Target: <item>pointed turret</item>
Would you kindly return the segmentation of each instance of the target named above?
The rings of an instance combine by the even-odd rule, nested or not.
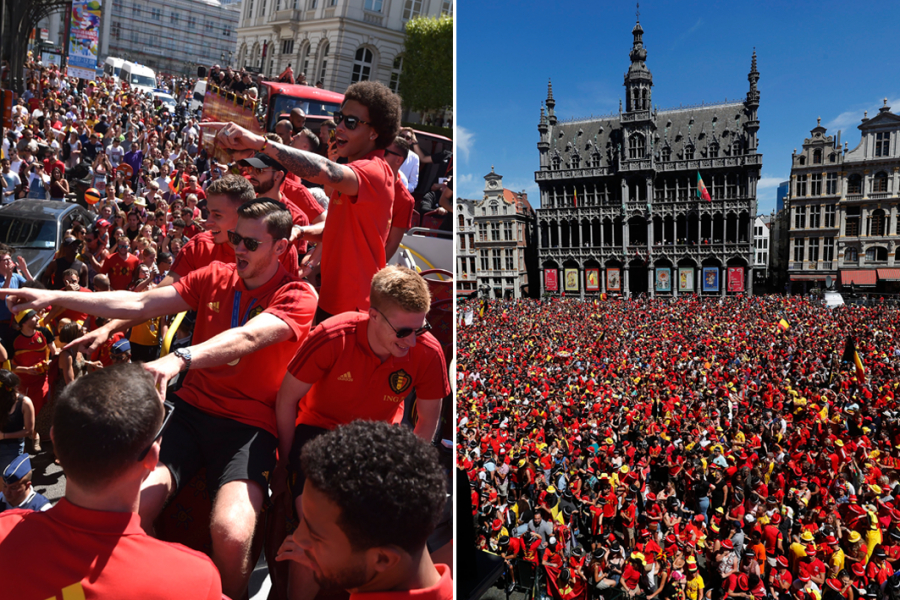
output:
[[[751,153],[755,153],[757,149],[757,133],[759,129],[759,122],[757,116],[757,110],[759,106],[760,94],[757,88],[757,83],[760,77],[757,67],[757,56],[754,48],[751,61],[751,69],[748,75],[748,79],[750,86],[744,103],[748,114],[748,120],[744,122],[743,127],[747,134],[748,139],[747,150]]]
[[[555,101],[553,97],[552,86],[552,81],[548,79],[548,94],[546,102],[547,109],[548,121],[551,126],[556,125],[557,121],[554,110],[555,106]]]
[[[548,152],[550,148],[549,137],[549,123],[544,111],[544,105],[541,106],[540,118],[538,126],[540,137],[537,147],[539,151],[541,170],[548,170],[549,168]]]
[[[643,30],[638,20],[633,30],[633,46],[629,54],[631,64],[624,78],[624,85],[626,87],[625,112],[650,110],[651,104],[652,75],[646,65],[647,51],[644,47],[642,39]]]

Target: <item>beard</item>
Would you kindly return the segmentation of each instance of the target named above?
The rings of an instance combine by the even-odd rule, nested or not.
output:
[[[255,191],[257,195],[262,195],[268,193],[274,186],[274,178],[270,178],[268,181],[264,182],[260,181],[255,185],[253,186]]]
[[[335,573],[326,574],[313,571],[314,579],[319,586],[321,591],[330,592],[344,591],[359,588],[369,582],[369,578],[366,577],[365,566],[362,562]],[[311,558],[307,553],[307,559],[313,562]]]

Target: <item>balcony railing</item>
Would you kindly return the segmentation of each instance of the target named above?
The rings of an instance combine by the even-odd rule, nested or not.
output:
[[[878,192],[876,193],[871,193],[868,195],[868,199],[873,200],[878,200],[887,199],[893,196],[890,192]]]

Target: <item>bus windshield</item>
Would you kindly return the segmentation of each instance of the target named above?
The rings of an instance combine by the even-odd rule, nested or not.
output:
[[[285,95],[276,95],[273,103],[272,114],[276,115],[284,113],[289,113],[294,107],[299,107],[304,111],[307,116],[311,116],[332,117],[334,113],[340,109],[339,104],[323,102],[305,98],[293,97]]]

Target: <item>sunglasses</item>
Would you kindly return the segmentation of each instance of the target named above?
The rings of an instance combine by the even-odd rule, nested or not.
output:
[[[402,154],[389,150],[390,149],[386,149],[384,150],[385,154],[387,154],[392,155],[397,157],[404,158]]]
[[[398,330],[392,325],[383,312],[376,308],[375,309],[376,311],[383,316],[385,320],[395,333],[398,339],[403,339],[408,337],[413,334],[420,336],[433,328],[431,326],[426,320],[423,327],[417,329],[405,328]]]
[[[164,412],[165,410],[164,418],[159,430],[153,438],[150,443],[141,453],[136,460],[139,462],[143,460],[149,452],[153,444],[159,439],[160,439],[168,425],[175,408],[174,404],[168,401],[164,401]]]
[[[371,123],[362,120],[355,116],[345,115],[340,111],[338,111],[333,114],[333,119],[336,125],[340,125],[343,121],[348,130],[355,130],[359,123],[372,125]]]
[[[233,230],[229,230],[227,233],[229,241],[236,248],[242,241],[248,252],[255,252],[263,242],[252,238],[247,238],[239,235]]]

